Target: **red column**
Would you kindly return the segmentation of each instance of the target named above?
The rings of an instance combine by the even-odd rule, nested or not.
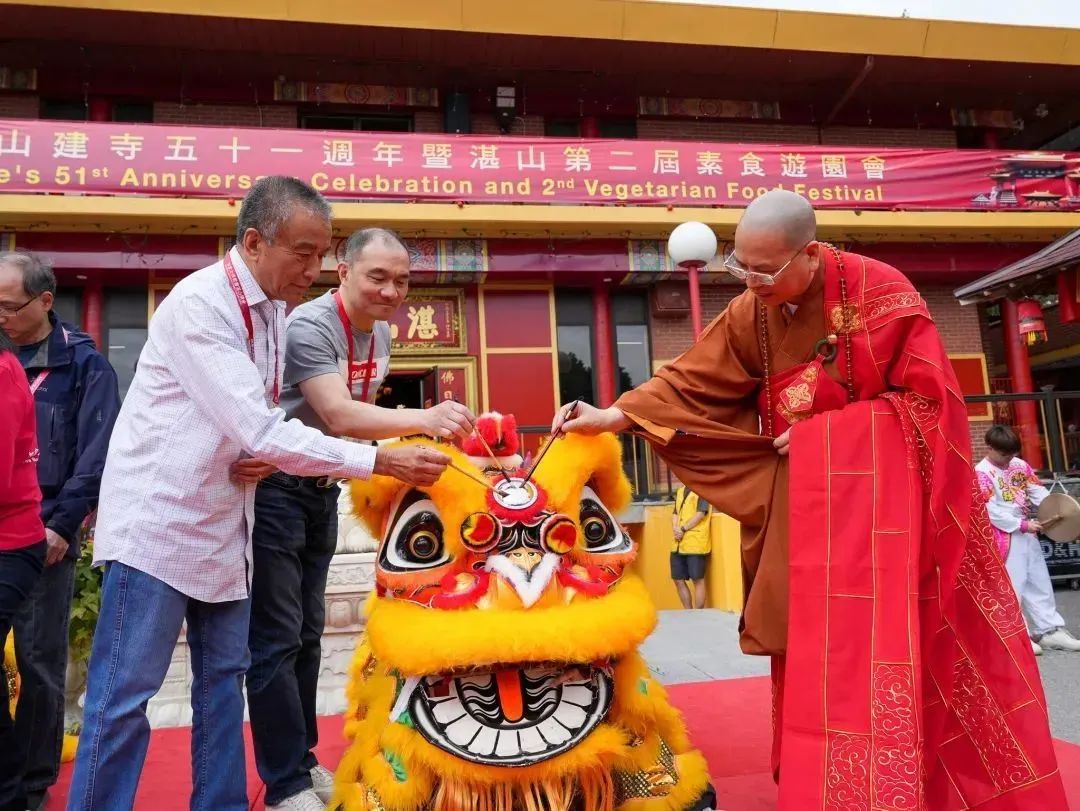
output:
[[[597,117],[593,116],[586,116],[581,119],[580,128],[582,137],[591,139],[600,138],[599,127],[599,121]]]
[[[84,289],[82,321],[82,328],[94,341],[99,351],[107,355],[107,349],[103,340],[103,325],[102,321],[103,305],[103,288],[100,281],[88,281]]]
[[[690,306],[693,329],[693,340],[696,342],[699,338],[703,330],[702,317],[702,309],[700,295],[699,272],[699,268],[691,266],[688,271]]]
[[[1080,265],[1059,272],[1058,277],[1059,311],[1059,319],[1061,324],[1068,324],[1080,322]]]
[[[113,115],[113,105],[111,99],[102,97],[93,97],[89,99],[88,108],[88,120],[96,122],[108,122],[112,121]]]
[[[604,408],[613,404],[616,398],[616,365],[612,350],[615,344],[610,307],[610,296],[607,287],[598,287],[593,292],[594,358],[593,368],[596,376],[598,407]]]
[[[1003,338],[1007,369],[1013,385],[1013,393],[1025,393],[1035,391],[1027,349],[1021,338],[1018,328],[1018,309],[1016,301],[1003,299],[1001,303]],[[1036,469],[1044,467],[1044,463],[1039,434],[1039,411],[1037,403],[1032,401],[1015,401],[1013,405],[1017,423],[1016,427],[1022,443],[1022,457]]]

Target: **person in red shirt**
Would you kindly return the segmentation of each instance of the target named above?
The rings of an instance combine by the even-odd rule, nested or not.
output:
[[[39,453],[36,436],[35,407],[24,370],[13,351],[13,345],[4,332],[0,330],[0,412],[4,417],[0,422],[0,645],[7,637],[15,614],[25,600],[43,570],[46,550],[45,530],[40,518],[41,496],[37,480],[36,465]],[[6,679],[0,677],[0,811],[25,811],[27,799],[19,795],[25,754],[13,729]]]

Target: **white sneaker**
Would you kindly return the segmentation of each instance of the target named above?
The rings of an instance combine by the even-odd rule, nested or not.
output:
[[[313,790],[320,800],[325,803],[329,803],[334,791],[334,774],[319,764],[310,770],[313,786]]]
[[[287,798],[280,803],[266,806],[266,811],[325,811],[325,804],[312,789],[307,789]]]
[[[1077,640],[1070,632],[1063,628],[1060,628],[1052,632],[1043,635],[1039,641],[1040,645],[1045,649],[1076,652],[1080,650],[1080,640]]]
[[[1031,640],[1032,651],[1035,656],[1041,656],[1043,652],[1043,648],[1038,643],[1033,640]]]

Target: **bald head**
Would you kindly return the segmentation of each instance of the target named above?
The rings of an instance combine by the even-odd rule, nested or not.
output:
[[[794,251],[816,238],[816,217],[813,208],[805,198],[793,192],[782,190],[772,190],[754,200],[745,210],[738,224],[737,232],[752,233],[759,236],[767,236],[774,240],[780,240],[787,247]]]

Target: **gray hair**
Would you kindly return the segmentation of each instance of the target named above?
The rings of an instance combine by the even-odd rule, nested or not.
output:
[[[369,227],[358,230],[351,235],[346,242],[344,252],[344,262],[350,266],[359,259],[361,255],[368,245],[378,242],[389,248],[399,247],[408,254],[408,249],[399,235],[391,230],[379,227]]]
[[[284,176],[268,176],[257,181],[243,200],[237,221],[236,239],[238,244],[242,243],[245,232],[250,228],[254,229],[272,245],[279,230],[299,206],[329,221],[333,218],[330,206],[323,196],[311,186],[294,177]]]
[[[36,298],[46,292],[55,295],[57,286],[56,277],[50,265],[39,255],[26,251],[14,251],[0,254],[0,264],[10,265],[18,269],[22,275],[24,293],[32,298]]]

